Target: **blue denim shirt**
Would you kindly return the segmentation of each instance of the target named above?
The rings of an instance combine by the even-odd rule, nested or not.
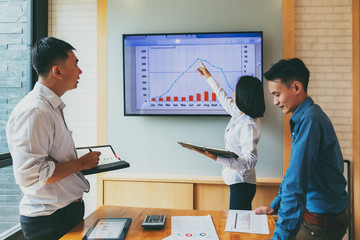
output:
[[[270,205],[277,212],[279,216],[274,233],[273,239],[294,239],[300,228],[305,210],[306,208],[311,212],[319,214],[336,214],[345,210],[348,199],[345,189],[347,183],[343,175],[344,164],[342,154],[336,134],[331,121],[318,105],[314,103],[312,99],[309,97],[298,106],[290,120],[291,133],[292,137],[292,147],[290,163],[284,178],[282,182],[277,196]]]

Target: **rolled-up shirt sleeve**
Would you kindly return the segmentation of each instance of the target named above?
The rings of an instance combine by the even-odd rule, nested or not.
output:
[[[278,194],[274,199],[270,205],[271,208],[276,212],[277,212],[280,206],[281,199],[282,185],[281,183],[278,193]]]
[[[14,119],[15,123],[12,123],[12,129],[9,130],[9,134],[13,134],[10,139],[9,146],[11,149],[13,161],[15,181],[22,187],[27,187],[33,185],[44,185],[55,170],[55,162],[48,157],[49,151],[51,146],[54,133],[54,124],[50,117],[46,112],[46,110],[42,110],[35,108],[25,112]]]
[[[260,138],[259,131],[252,125],[248,125],[243,127],[240,133],[241,153],[237,153],[239,157],[235,158],[228,158],[220,156],[217,157],[217,162],[222,164],[227,167],[231,169],[249,170],[255,168],[257,161],[257,144]]]

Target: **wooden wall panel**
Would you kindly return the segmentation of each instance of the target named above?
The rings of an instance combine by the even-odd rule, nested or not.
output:
[[[107,144],[107,0],[97,0],[97,145],[103,145]],[[97,176],[97,193],[102,192],[102,186],[98,173]],[[97,194],[97,206],[99,207],[104,199],[100,199],[101,195]]]
[[[257,186],[257,191],[252,204],[253,209],[263,205],[270,205],[273,200],[277,195],[279,190],[279,186]]]
[[[226,185],[203,184],[195,184],[194,187],[194,209],[199,210],[228,210],[229,208],[230,190],[228,186]]]
[[[283,59],[287,59],[295,57],[295,26],[294,28],[295,22],[295,4],[294,0],[284,0],[283,3]],[[283,176],[285,176],[286,171],[289,165],[292,142],[290,130],[289,119],[290,121],[291,114],[284,114],[283,117]]]
[[[98,145],[102,145],[107,144],[107,0],[97,0],[97,141]]]
[[[117,181],[104,181],[104,205],[111,205],[125,206],[138,207],[161,208],[182,209],[193,209],[193,187],[191,183],[172,183],[150,182],[139,182]]]
[[[351,165],[351,175],[353,176],[352,187],[352,193],[353,227],[353,239],[360,239],[360,13],[359,0],[352,0],[352,19],[353,55],[353,64],[352,68],[353,72],[353,134],[352,138],[353,142],[353,159]]]

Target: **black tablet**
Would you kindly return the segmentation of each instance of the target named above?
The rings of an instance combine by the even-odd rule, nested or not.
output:
[[[83,238],[83,240],[122,240],[124,239],[129,228],[131,222],[131,218],[98,218],[96,221],[90,228],[86,234]]]
[[[196,149],[202,152],[208,151],[209,152],[218,156],[221,156],[229,158],[235,157],[236,159],[238,156],[236,153],[222,149],[206,147],[207,146],[202,146],[185,142],[178,142],[180,145],[191,150],[194,149]]]

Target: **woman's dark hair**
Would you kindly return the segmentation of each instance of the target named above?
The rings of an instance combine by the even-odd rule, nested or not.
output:
[[[310,72],[301,59],[297,58],[293,58],[291,59],[285,60],[283,59],[279,61],[275,64],[271,66],[271,67],[264,75],[264,76],[268,81],[272,81],[273,80],[278,79],[289,88],[291,84],[294,80],[299,81],[302,85],[306,94],[308,85],[309,82]]]
[[[31,55],[32,65],[36,72],[40,75],[47,74],[54,65],[58,64],[59,61],[65,61],[68,57],[68,51],[75,50],[75,48],[68,43],[62,40],[51,37],[46,37],[37,41],[33,46],[31,50]]]
[[[262,82],[258,78],[250,76],[243,76],[238,80],[235,91],[236,104],[241,111],[247,115],[253,118],[263,117],[265,110],[265,105],[263,87]]]

